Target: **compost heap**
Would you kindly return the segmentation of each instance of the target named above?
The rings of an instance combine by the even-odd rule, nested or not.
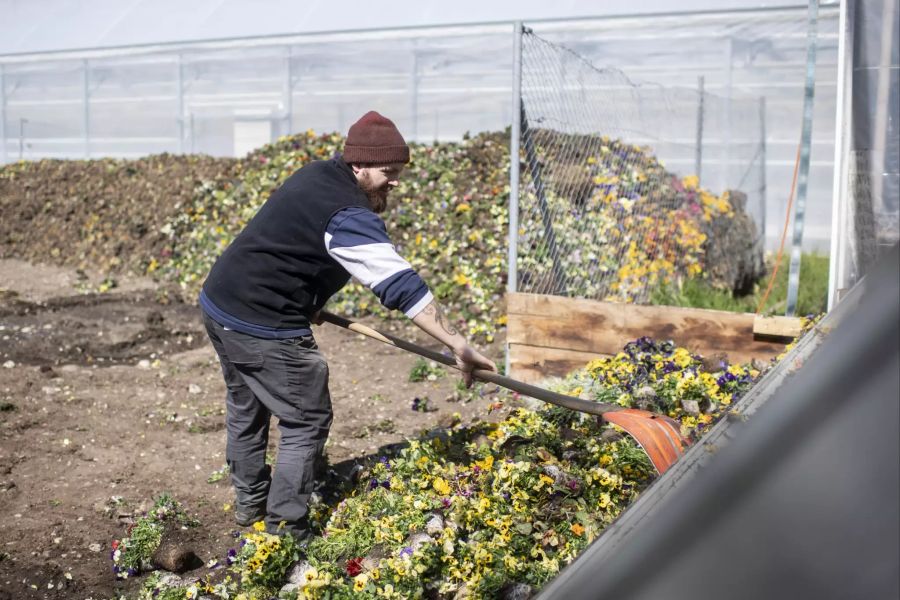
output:
[[[764,259],[753,219],[745,212],[747,196],[741,191],[726,190],[719,197],[700,187],[698,176],[675,177],[648,149],[604,136],[565,134],[553,130],[532,129],[527,139],[523,175],[524,186],[520,199],[518,268],[519,290],[621,302],[648,303],[656,288],[680,284],[687,277],[702,277],[714,285],[740,295],[751,293],[757,280],[764,275]]]
[[[47,160],[13,163],[0,168],[0,257],[95,269],[114,275],[125,272],[143,273],[151,256],[163,257],[171,246],[171,240],[161,232],[165,224],[192,202],[198,188],[205,182],[228,176],[236,163],[233,159],[218,159],[205,156],[180,156],[161,154],[134,160],[105,159],[91,160]]]
[[[631,439],[593,418],[555,408],[544,410],[508,409],[515,399],[507,396],[489,407],[504,418],[436,431],[371,461],[361,479],[342,493],[339,503],[315,503],[311,509],[316,536],[304,551],[293,541],[253,528],[195,578],[156,572],[144,578],[139,594],[146,598],[403,598],[525,598],[551,580],[615,519],[655,477],[648,459]],[[329,157],[343,145],[341,136],[308,133],[282,139],[239,160],[163,156],[134,161],[47,161],[12,164],[0,170],[0,253],[82,267],[98,265],[115,274],[130,271],[149,274],[193,297],[212,262],[279,183],[307,161]],[[413,145],[413,159],[386,221],[399,250],[420,271],[452,313],[462,316],[470,334],[489,340],[505,320],[501,310],[505,268],[509,154],[502,134],[481,134],[457,144]],[[736,223],[746,218],[732,192],[717,196],[699,188],[695,177],[680,178],[664,170],[648,153],[617,141],[606,142],[609,151],[581,157],[589,181],[578,202],[591,208],[581,218],[596,219],[597,228],[615,226],[630,252],[608,293],[629,302],[634,281],[653,273],[675,279],[707,275],[714,283],[729,285],[707,258],[716,246],[716,223]],[[595,360],[557,385],[557,392],[666,413],[682,422],[684,433],[696,439],[754,383],[762,366],[714,364],[671,344],[641,338],[614,357]],[[165,496],[111,548],[112,568],[118,577],[144,576],[167,529],[194,525],[178,502]],[[635,199],[633,186],[619,175],[615,157],[625,152],[644,156],[635,177],[650,179],[662,196]],[[382,311],[369,292],[352,283],[335,300],[338,311],[357,315]],[[666,253],[629,242],[646,238],[655,224],[674,224],[684,233]]]
[[[0,168],[0,257],[15,257],[107,271],[112,276],[126,272],[152,275],[163,285],[172,284],[191,302],[215,258],[284,179],[309,161],[330,157],[344,145],[341,135],[306,133],[283,138],[238,160],[193,156],[156,155],[135,161],[115,160],[19,162]],[[629,302],[647,300],[648,285],[676,284],[690,277],[704,277],[715,285],[736,291],[760,276],[752,221],[744,212],[740,193],[726,191],[717,196],[699,186],[695,176],[681,178],[665,170],[647,150],[615,140],[605,140],[599,151],[566,168],[585,179],[578,198],[552,198],[553,202],[570,202],[581,207],[577,217],[595,231],[596,248],[584,247],[584,256],[622,257],[602,266],[605,276],[600,290],[582,264],[567,256],[567,275],[584,283],[593,297]],[[507,135],[487,132],[456,143],[412,145],[412,160],[384,219],[397,248],[425,278],[435,294],[475,340],[489,342],[505,323],[503,296],[506,284],[509,152]],[[386,314],[370,292],[353,282],[333,299],[333,309],[351,315]],[[636,197],[634,180],[645,182],[654,193]],[[521,248],[519,261],[536,263],[528,243]],[[563,218],[553,226],[564,236],[568,222]],[[536,232],[541,227],[526,220],[522,225]],[[623,169],[623,155],[628,155],[628,169]],[[666,238],[667,244],[646,242]],[[610,243],[623,251],[610,252]]]
[[[187,579],[154,572],[142,582],[141,598],[357,598],[528,598],[582,552],[639,494],[656,476],[646,456],[633,440],[593,417],[554,407],[542,410],[499,407],[510,398],[490,406],[506,415],[502,420],[440,429],[371,460],[356,484],[347,488],[334,504],[314,503],[311,508],[315,536],[302,552],[292,538],[267,534],[260,523],[211,563],[207,573]],[[556,385],[557,391],[584,398],[655,410],[679,420],[685,433],[696,440],[747,391],[761,374],[754,366],[705,362],[685,349],[644,338],[628,344],[617,356],[595,360]],[[113,542],[113,568],[121,578],[139,575],[154,547],[168,520],[185,520],[184,512],[168,498],[161,498],[147,517],[137,523],[129,538]]]

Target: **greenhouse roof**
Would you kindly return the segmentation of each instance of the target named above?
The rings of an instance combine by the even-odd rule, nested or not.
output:
[[[41,2],[22,0],[0,0],[0,12],[6,17],[0,21],[0,55],[28,54],[81,49],[290,34],[502,22],[516,20],[542,20],[619,15],[635,11],[635,4],[627,0],[615,0],[604,2],[520,0],[515,3],[487,3],[476,0],[458,0],[454,2],[417,2],[402,0],[379,3],[376,8],[361,0],[344,1],[342,10],[334,10],[334,3],[319,1],[292,2],[285,0],[199,0],[189,3],[173,0],[134,0],[127,2],[112,0],[48,0]],[[788,6],[803,4],[795,0],[752,1],[748,0],[683,0],[677,4],[678,12]],[[670,12],[673,5],[666,0],[652,0],[640,4],[638,10],[643,13]]]

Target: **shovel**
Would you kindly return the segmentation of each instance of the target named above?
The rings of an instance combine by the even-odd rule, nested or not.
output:
[[[657,471],[662,474],[682,455],[689,442],[680,435],[680,427],[676,421],[666,416],[639,409],[626,408],[615,404],[593,402],[553,392],[487,370],[475,369],[472,374],[474,378],[495,384],[527,396],[569,409],[599,416],[604,420],[616,425],[632,436],[647,454]],[[323,310],[319,315],[322,320],[451,367],[458,368],[454,359],[332,313]]]

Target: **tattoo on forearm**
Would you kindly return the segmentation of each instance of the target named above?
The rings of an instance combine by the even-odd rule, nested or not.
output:
[[[451,336],[457,336],[459,333],[449,322],[445,317],[436,302],[432,302],[422,310],[426,314],[434,316],[435,320],[442,329]]]

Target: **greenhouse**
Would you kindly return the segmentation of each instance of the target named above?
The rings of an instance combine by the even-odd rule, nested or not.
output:
[[[720,1],[580,2],[330,4],[232,0],[101,2],[0,0],[0,285],[0,599],[239,600],[625,598],[896,597],[900,533],[898,312],[900,308],[899,0]]]

